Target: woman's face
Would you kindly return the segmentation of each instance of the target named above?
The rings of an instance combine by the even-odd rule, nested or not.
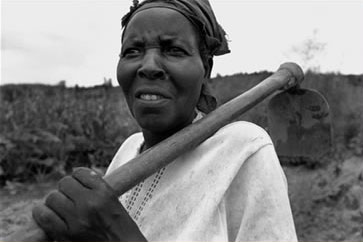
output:
[[[151,8],[139,12],[130,20],[124,33],[121,54],[117,69],[117,79],[124,92],[130,110],[143,130],[159,133],[167,133],[175,131],[191,123],[194,117],[194,110],[200,96],[202,83],[206,74],[198,48],[199,39],[192,24],[180,12],[165,8]]]

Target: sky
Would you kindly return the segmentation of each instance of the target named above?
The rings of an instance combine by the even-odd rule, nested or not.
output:
[[[231,75],[237,73],[251,73],[265,70],[274,72],[283,62],[294,61],[301,65],[304,70],[312,69],[324,72],[337,72],[345,74],[363,74],[363,0],[239,0],[210,0],[218,20],[227,33],[231,50],[230,54],[214,58],[212,77],[216,75]],[[103,84],[105,78],[111,78],[116,86],[116,67],[121,46],[120,39],[121,34],[120,19],[127,11],[133,0],[1,0],[1,84],[16,83],[41,83],[54,85],[65,79],[67,86],[87,86]]]

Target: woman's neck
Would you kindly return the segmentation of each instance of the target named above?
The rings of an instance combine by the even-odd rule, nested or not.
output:
[[[196,117],[197,113],[193,113],[193,118],[185,124],[179,127],[173,129],[166,132],[154,132],[144,129],[142,131],[144,138],[145,141],[140,150],[140,152],[142,152],[151,147],[157,144],[175,133],[187,126],[191,124],[195,117]]]
[[[147,130],[142,130],[145,142],[141,148],[140,152],[142,152],[157,144],[170,136],[176,132],[164,133],[159,133],[151,132]]]

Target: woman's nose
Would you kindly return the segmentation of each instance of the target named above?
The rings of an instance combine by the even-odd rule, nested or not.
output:
[[[160,57],[161,58],[160,54],[157,49],[149,49],[145,54],[140,67],[137,72],[137,74],[140,78],[144,78],[152,80],[163,79],[165,78],[165,71],[161,65],[160,61],[161,61]]]

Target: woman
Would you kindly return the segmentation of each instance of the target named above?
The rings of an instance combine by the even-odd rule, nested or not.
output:
[[[36,221],[50,237],[58,241],[68,240],[73,241],[297,241],[286,189],[286,181],[270,139],[262,129],[248,122],[235,122],[222,128],[213,136],[191,151],[182,155],[172,163],[136,186],[118,200],[111,188],[97,174],[86,168],[78,169],[70,176],[64,178],[60,181],[58,190],[48,196],[44,205],[34,209],[33,214]],[[201,117],[216,107],[216,100],[209,93],[207,83],[213,64],[213,56],[229,53],[224,31],[218,24],[207,0],[154,0],[135,4],[123,19],[122,49],[117,70],[117,78],[126,98],[130,110],[143,131],[129,137],[119,149],[107,171],[111,172],[118,167]]]

